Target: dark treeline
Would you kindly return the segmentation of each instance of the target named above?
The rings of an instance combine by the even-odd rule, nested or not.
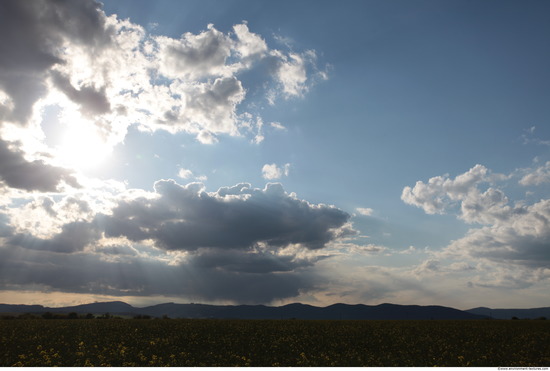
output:
[[[26,313],[17,315],[9,314],[4,314],[0,315],[0,320],[24,320],[33,319],[37,320],[46,319],[44,320],[57,319],[76,320],[83,319],[96,319],[100,320],[111,319],[127,319],[119,316],[111,315],[107,313],[96,315],[91,313],[83,314],[79,314],[75,312],[67,313],[56,313],[47,312],[39,314]],[[140,319],[149,320],[153,318],[148,315],[136,315],[130,318],[136,319]],[[163,316],[163,319],[169,319],[167,316]]]
[[[144,320],[159,319],[161,318],[141,314],[123,317],[116,315],[112,315],[108,313],[99,314],[95,315],[91,313],[84,314],[75,312],[65,313],[56,313],[47,312],[43,313],[26,313],[17,315],[13,314],[0,314],[0,320],[26,320],[30,319],[39,320],[46,319],[44,320],[57,319],[73,320],[86,319],[88,320],[93,319],[101,320],[114,319],[133,319]],[[547,318],[543,316],[535,318],[525,318],[521,319],[515,316],[510,318],[512,320],[546,320]],[[172,319],[164,314],[161,319]],[[492,318],[486,318],[483,320],[495,320]]]

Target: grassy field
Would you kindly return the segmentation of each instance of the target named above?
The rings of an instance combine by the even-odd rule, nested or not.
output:
[[[415,321],[344,321],[252,320],[84,320],[0,320],[0,366],[546,366],[550,365],[550,321],[539,320]]]

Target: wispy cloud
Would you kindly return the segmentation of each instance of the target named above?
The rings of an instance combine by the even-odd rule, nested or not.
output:
[[[371,216],[374,212],[375,211],[371,208],[363,208],[360,207],[356,208],[356,210],[360,215],[367,216]]]

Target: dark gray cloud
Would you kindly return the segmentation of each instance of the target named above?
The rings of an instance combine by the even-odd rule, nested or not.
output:
[[[29,1],[5,0],[0,2],[0,88],[11,98],[12,107],[0,106],[0,119],[17,122],[24,124],[31,115],[33,105],[46,91],[45,82],[48,70],[56,64],[64,63],[59,53],[65,40],[69,40],[73,43],[84,45],[90,50],[99,49],[110,42],[112,32],[106,28],[104,15],[100,10],[100,4],[92,0],[77,1],[63,0],[37,0]]]
[[[71,84],[69,78],[57,72],[52,72],[52,79],[56,87],[64,93],[70,99],[81,106],[83,113],[90,115],[98,115],[106,113],[111,110],[110,104],[105,94],[105,88],[97,89],[92,86],[85,86],[78,90]]]
[[[300,268],[313,266],[317,261],[324,257],[317,257],[313,259],[300,259],[293,255],[279,255],[269,251],[251,252],[217,249],[210,249],[201,251],[190,258],[188,264],[196,268],[222,270],[228,272],[257,273],[290,272]]]
[[[62,231],[54,235],[51,239],[38,238],[28,234],[18,233],[7,239],[7,245],[24,247],[24,248],[36,250],[43,250],[51,252],[64,253],[71,253],[81,251],[89,244],[95,242],[100,238],[100,234],[96,226],[87,222],[79,221],[66,224],[62,227]]]
[[[247,249],[262,241],[271,246],[286,246],[292,244],[300,244],[309,249],[320,249],[336,237],[336,230],[342,228],[348,222],[350,215],[336,208],[323,205],[313,205],[293,197],[285,192],[280,184],[268,184],[264,190],[250,188],[250,185],[242,184],[235,188],[222,188],[216,193],[208,193],[201,190],[200,185],[193,183],[186,186],[178,185],[174,180],[163,180],[155,183],[155,189],[159,197],[154,199],[144,198],[120,202],[111,215],[104,217],[105,231],[106,235],[112,237],[124,236],[133,241],[152,239],[161,247],[167,250],[179,250],[192,251],[200,248],[213,247],[240,249]],[[343,234],[352,234],[353,230],[344,228]]]
[[[144,259],[131,254],[128,249],[110,247],[103,250],[106,254],[115,255],[118,259],[114,261],[107,260],[105,254],[80,253],[76,254],[60,254],[42,250],[34,250],[31,254],[26,248],[2,246],[0,250],[0,289],[22,289],[39,286],[46,290],[76,293],[85,293],[105,295],[168,296],[178,296],[190,301],[230,301],[236,303],[268,303],[274,300],[297,296],[301,292],[310,290],[320,283],[318,277],[307,267],[287,271],[265,272],[254,272],[250,269],[239,271],[228,269],[218,269],[218,264],[201,264],[195,258],[172,266],[155,259]],[[204,259],[212,259],[212,255]]]
[[[292,297],[313,289],[320,284],[314,266],[321,260],[330,257],[318,250],[339,237],[355,232],[347,225],[350,215],[334,207],[311,204],[285,192],[280,184],[270,184],[263,189],[257,189],[245,184],[221,188],[216,192],[206,193],[198,182],[182,186],[171,180],[162,180],[155,184],[155,194],[146,194],[142,197],[121,196],[111,215],[98,214],[91,222],[79,220],[62,225],[61,231],[47,239],[7,228],[0,249],[0,288],[21,289],[38,284],[49,290],[68,292],[116,295],[154,295],[177,296],[196,301],[231,301],[237,303],[268,303],[274,300]],[[89,209],[87,203],[81,205],[73,198],[56,202],[53,198],[45,198],[35,204],[53,218],[58,218],[60,206],[66,205]],[[132,243],[128,244],[119,240],[101,240],[105,237],[127,237]]]
[[[10,148],[9,143],[0,139],[0,179],[4,181],[9,187],[31,191],[56,191],[61,181],[64,181],[71,186],[78,187],[78,183],[69,170],[52,166],[40,160],[28,161],[26,160],[22,151]]]

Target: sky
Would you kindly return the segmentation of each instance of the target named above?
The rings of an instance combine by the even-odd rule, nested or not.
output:
[[[0,9],[0,302],[59,306],[117,299],[140,307],[165,302],[189,303],[281,305],[296,302],[324,306],[336,303],[441,305],[454,307],[529,308],[550,306],[550,42],[550,3],[546,1],[398,0],[185,0],[105,0],[101,3],[90,0],[3,0]]]

